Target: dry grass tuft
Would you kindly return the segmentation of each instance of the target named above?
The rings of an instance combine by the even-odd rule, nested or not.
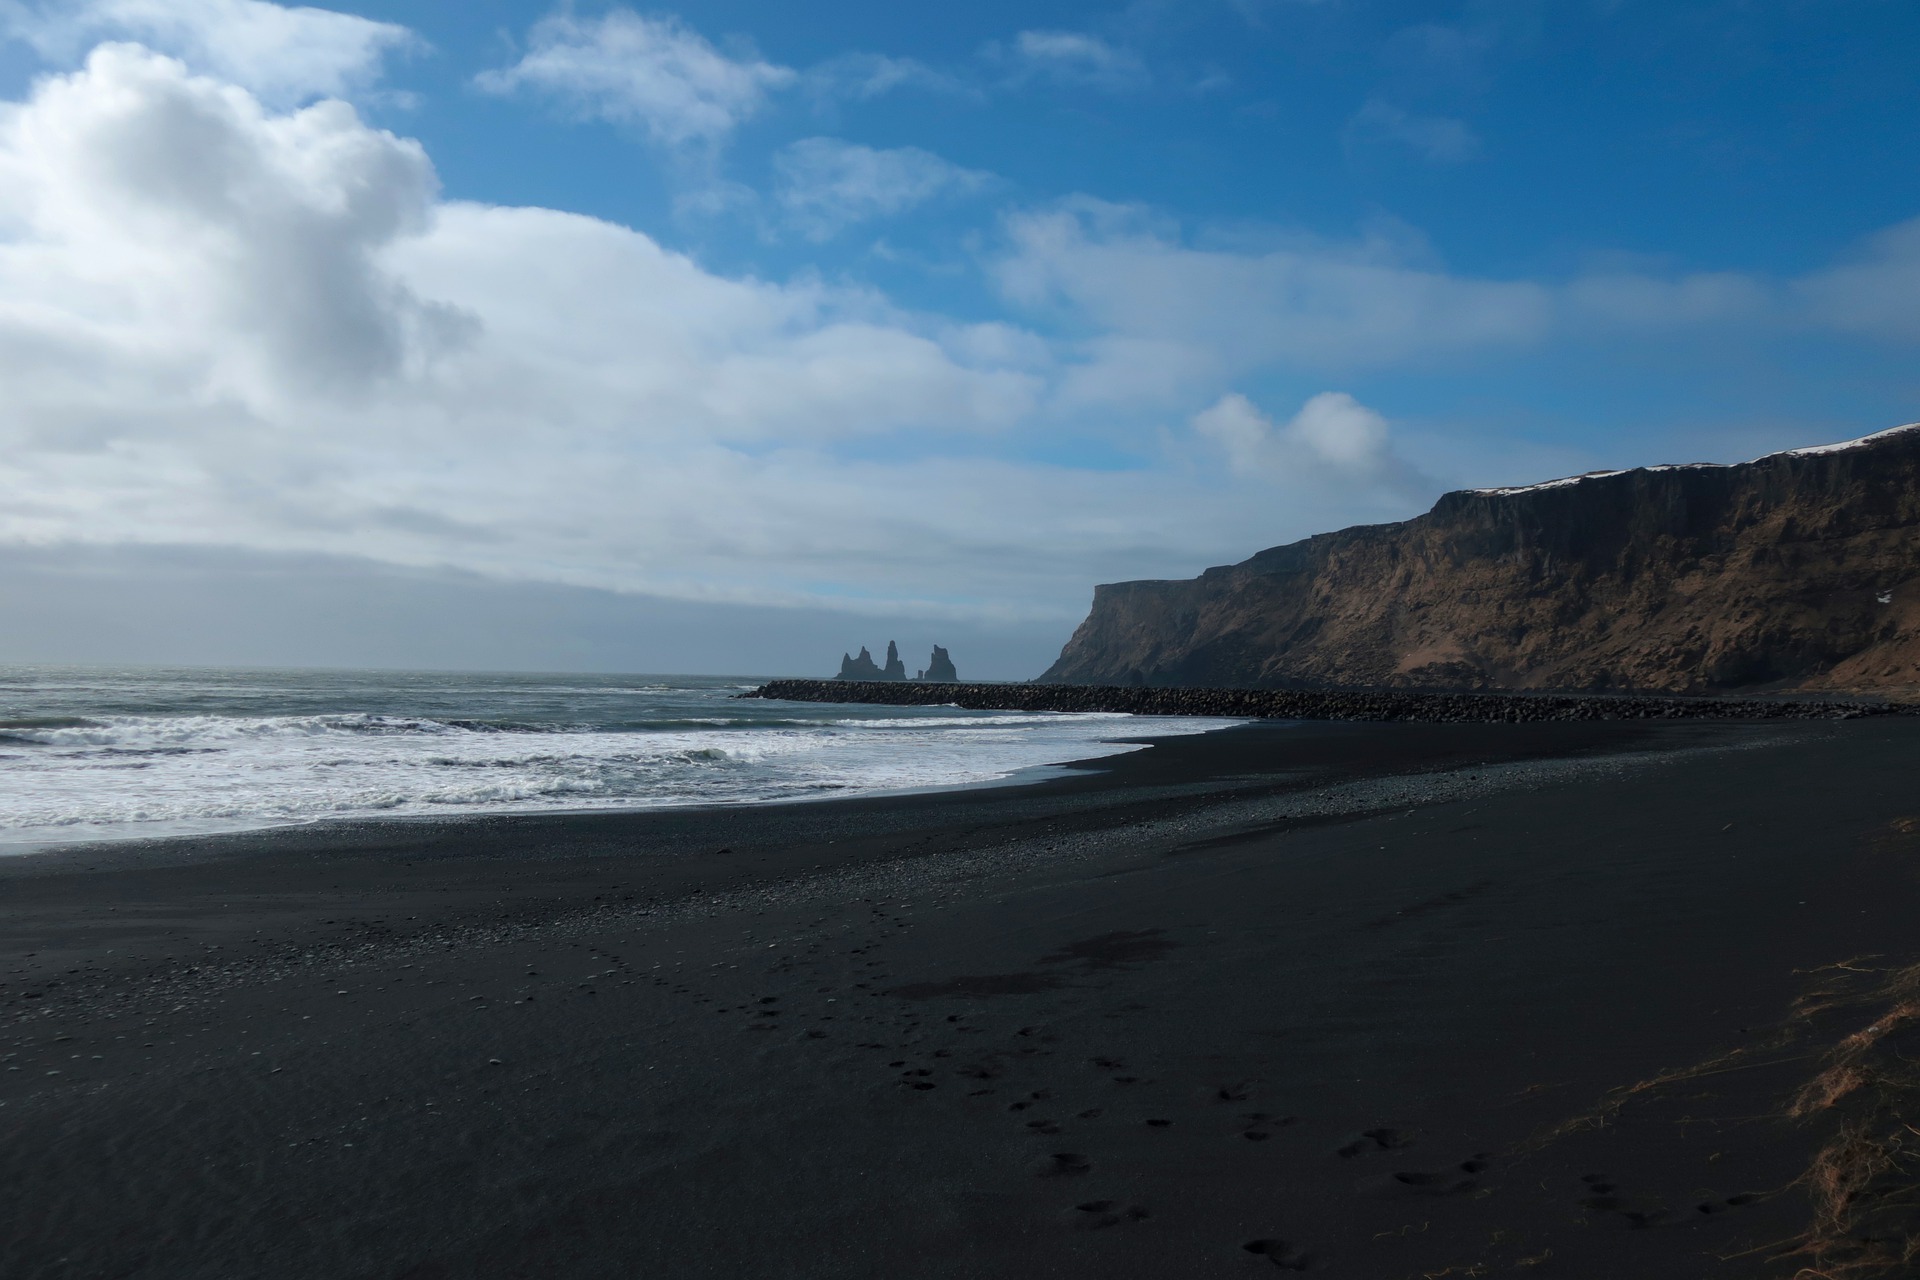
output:
[[[1531,1150],[1578,1131],[1605,1128],[1631,1103],[1663,1093],[1669,1086],[1743,1068],[1790,1066],[1799,1059],[1813,1060],[1818,1067],[1777,1113],[1778,1120],[1825,1130],[1825,1136],[1807,1170],[1786,1189],[1798,1189],[1811,1200],[1811,1221],[1800,1235],[1742,1256],[1767,1255],[1797,1280],[1876,1280],[1920,1276],[1920,963],[1890,968],[1868,955],[1806,972],[1809,983],[1774,1036],[1709,1060],[1610,1092],[1595,1111],[1567,1121],[1523,1147]],[[1890,821],[1872,840],[1881,853],[1920,853],[1920,815]]]
[[[1606,1129],[1631,1103],[1659,1095],[1671,1086],[1741,1070],[1778,1065],[1781,1051],[1787,1046],[1787,1037],[1783,1035],[1763,1044],[1736,1049],[1689,1067],[1663,1071],[1645,1080],[1610,1090],[1593,1110],[1571,1118],[1533,1137],[1516,1148],[1516,1153],[1537,1151],[1570,1134]]]
[[[1852,1093],[1871,1082],[1871,1078],[1865,1070],[1853,1064],[1844,1064],[1831,1067],[1819,1073],[1800,1090],[1787,1110],[1787,1115],[1794,1119],[1805,1119],[1817,1113],[1829,1110]]]
[[[1811,1200],[1811,1220],[1803,1233],[1759,1250],[1798,1280],[1882,1280],[1920,1275],[1920,964],[1890,969],[1864,957],[1808,972],[1812,984],[1774,1035],[1690,1067],[1662,1072],[1646,1080],[1610,1091],[1595,1110],[1571,1119],[1536,1137],[1522,1148],[1536,1150],[1572,1133],[1608,1128],[1628,1105],[1663,1095],[1673,1086],[1737,1070],[1786,1067],[1805,1059],[1817,1067],[1776,1115],[1781,1121],[1828,1130],[1808,1169],[1786,1189],[1798,1189]]]
[[[1824,1056],[1822,1068],[1795,1096],[1785,1114],[1797,1122],[1834,1124],[1834,1130],[1798,1183],[1812,1200],[1813,1221],[1780,1257],[1801,1263],[1795,1277],[1817,1280],[1913,1275],[1920,1258],[1920,1105],[1920,1075],[1911,1053],[1920,1043],[1920,964],[1892,970],[1858,969],[1859,989],[1828,1007],[1879,1010],[1866,1025],[1840,1038]]]

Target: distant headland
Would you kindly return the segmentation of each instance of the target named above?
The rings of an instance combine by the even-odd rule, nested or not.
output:
[[[909,679],[895,642],[888,641],[885,666],[876,665],[868,649],[862,646],[857,657],[844,654],[838,678],[844,680],[875,681],[904,681]],[[960,678],[947,650],[937,644],[933,646],[928,666],[914,675],[911,679],[930,682],[956,683]]]
[[[1791,450],[1744,463],[1666,465],[1581,475],[1529,486],[1448,492],[1424,516],[1317,535],[1181,581],[1138,581],[1096,586],[1091,610],[1041,683],[1219,688],[1530,691],[1697,694],[1799,692],[1920,698],[1920,423],[1846,442]]]

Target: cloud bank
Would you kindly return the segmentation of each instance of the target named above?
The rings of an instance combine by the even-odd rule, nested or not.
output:
[[[718,276],[631,228],[557,211],[445,201],[420,145],[370,126],[339,100],[280,113],[243,90],[135,45],[112,44],[0,114],[0,372],[11,392],[0,422],[0,540],[21,544],[144,544],[323,554],[676,596],[1005,618],[1070,617],[1091,579],[1189,567],[1205,548],[1236,543],[1254,504],[1220,503],[1200,522],[1165,501],[1166,483],[1149,472],[1079,471],[937,444],[1029,432],[1059,375],[1051,345],[1019,327],[906,314],[873,292],[804,278],[788,283]]]
[[[1410,514],[1437,488],[1408,464],[1406,413],[1366,405],[1365,376],[1510,359],[1570,338],[1813,331],[1899,345],[1919,340],[1920,222],[1889,229],[1834,266],[1791,279],[1608,266],[1559,280],[1499,279],[1453,270],[1410,236],[1209,238],[1139,208],[1079,198],[1005,211],[978,259],[1005,310],[983,321],[908,310],[871,287],[804,272],[783,280],[720,273],[632,228],[567,212],[446,199],[423,146],[371,125],[332,89],[366,82],[407,38],[398,28],[235,0],[157,8],[103,0],[68,11],[78,40],[93,26],[179,45],[180,58],[131,42],[107,43],[0,113],[0,545],[238,548],[674,597],[993,621],[1072,620],[1093,581],[1183,573],[1321,528]],[[796,81],[785,67],[711,44],[682,23],[617,10],[600,19],[554,18],[494,85],[634,125],[664,148],[714,147]],[[935,200],[986,191],[987,178],[923,150],[811,137],[779,153],[773,198],[807,235],[822,237]],[[166,28],[155,13],[262,22],[248,84],[219,69],[234,54],[198,27]],[[1058,440],[1123,440],[1118,465],[1067,465]]]

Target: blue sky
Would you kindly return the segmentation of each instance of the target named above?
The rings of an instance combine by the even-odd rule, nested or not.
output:
[[[1525,482],[1592,468],[1747,457],[1920,419],[1920,172],[1912,158],[1920,107],[1920,9],[1887,0],[1785,2],[1232,0],[1123,6],[714,3],[676,9],[486,1],[293,9],[256,0],[0,0],[0,369],[17,392],[0,411],[0,536],[46,575],[62,553],[97,579],[116,548],[149,570],[156,554],[307,575],[315,559],[520,588],[561,589],[724,610],[730,606],[1001,639],[1008,675],[1064,640],[1095,581],[1190,573],[1326,527],[1415,515],[1447,488]]]

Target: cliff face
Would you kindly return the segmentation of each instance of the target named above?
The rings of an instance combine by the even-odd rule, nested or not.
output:
[[[1656,467],[1584,476],[1519,489],[1449,492],[1426,515],[1398,524],[1356,527],[1272,549],[1188,581],[1147,581],[1098,586],[1091,612],[1041,681],[1091,683],[1704,692],[1765,688],[1920,693],[1920,425],[1841,445],[1792,451],[1733,466]]]

